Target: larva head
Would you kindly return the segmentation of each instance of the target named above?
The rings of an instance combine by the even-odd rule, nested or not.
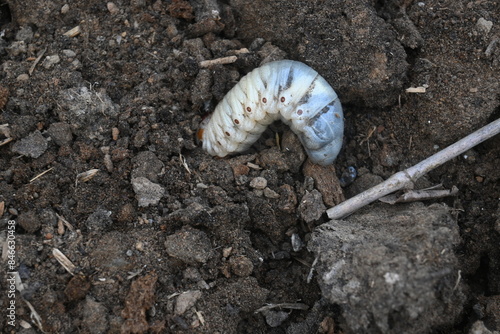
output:
[[[197,132],[196,133],[196,140],[197,144],[201,144],[199,143],[203,142],[204,134],[205,129],[209,122],[211,118],[212,114],[209,114],[203,119]]]
[[[339,152],[342,146],[343,139],[344,125],[342,107],[339,100],[336,100],[327,105],[310,120],[308,126],[299,137],[311,161],[317,164],[326,165],[332,164]]]

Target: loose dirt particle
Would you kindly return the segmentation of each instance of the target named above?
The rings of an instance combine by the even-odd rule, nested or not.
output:
[[[155,299],[155,287],[157,279],[156,273],[151,273],[147,275],[139,278],[132,283],[128,294],[125,301],[125,306],[121,313],[121,315],[125,320],[121,327],[121,333],[142,333],[148,331],[149,325],[146,316],[146,312],[153,306]]]
[[[237,275],[241,277],[246,277],[250,275],[253,271],[254,266],[250,259],[247,258],[249,257],[243,256],[233,256],[229,259],[229,263],[231,267],[232,272]]]
[[[343,192],[338,179],[336,175],[336,171],[334,165],[324,166],[320,166],[312,163],[308,160],[304,165],[303,170],[304,175],[312,177],[315,181],[315,186],[321,194],[324,202],[326,206],[331,207],[345,200]]]
[[[177,298],[175,307],[174,312],[174,314],[178,315],[182,315],[183,314],[189,309],[195,305],[198,299],[202,296],[202,292],[198,290],[194,290],[190,291],[187,291],[180,294]]]
[[[190,20],[194,19],[193,10],[192,6],[187,1],[181,0],[173,0],[171,4],[167,6],[167,10],[169,13],[169,15],[175,18],[180,18],[188,20]]]
[[[9,96],[9,90],[6,88],[2,86],[0,86],[0,109],[3,109],[7,103]]]
[[[171,256],[179,259],[184,262],[192,264],[201,263],[205,263],[212,255],[211,244],[210,240],[205,232],[191,228],[184,228],[183,230],[167,237],[165,244],[166,252]]]
[[[33,233],[40,229],[41,225],[40,220],[37,214],[33,211],[29,211],[20,214],[17,220],[17,222],[25,231],[29,233]]]
[[[65,295],[70,302],[80,300],[86,297],[87,294],[91,287],[91,285],[87,277],[78,275],[71,278],[71,279],[66,286],[64,292]]]
[[[307,223],[309,223],[318,220],[324,213],[326,209],[322,199],[321,193],[318,190],[314,189],[312,191],[305,194],[302,199],[299,205],[298,210],[300,214],[302,219]]]
[[[250,181],[250,187],[254,188],[255,189],[262,190],[266,188],[267,186],[267,181],[265,178],[261,177],[256,177]]]
[[[13,152],[33,158],[38,158],[47,150],[48,146],[47,140],[43,136],[40,131],[36,130],[28,136],[14,143],[12,147]]]

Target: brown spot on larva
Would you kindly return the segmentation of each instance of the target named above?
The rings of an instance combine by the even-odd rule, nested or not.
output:
[[[252,111],[250,107],[248,107],[245,109],[249,112],[251,112]]]
[[[337,113],[334,114],[336,118],[341,118],[339,114]]]
[[[230,136],[230,133],[226,131],[226,133],[225,131],[226,136]]]
[[[281,97],[280,101],[283,103],[284,101],[285,103],[285,97]]]
[[[267,103],[267,98],[263,97],[265,98],[262,98],[262,102],[265,103]]]
[[[203,140],[204,129],[200,129],[197,131],[197,135],[196,135],[198,140],[201,141]]]
[[[239,124],[240,123],[238,119],[234,119],[234,123],[237,124]]]
[[[297,112],[298,115],[302,115],[303,114],[303,110],[301,109],[300,108]]]
[[[220,147],[221,146],[223,145],[219,142],[221,141],[217,141],[217,143]]]

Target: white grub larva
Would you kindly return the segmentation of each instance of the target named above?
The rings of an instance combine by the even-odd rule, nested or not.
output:
[[[233,87],[216,107],[214,112],[203,121],[197,134],[198,139],[202,141],[203,149],[212,155],[222,157],[232,153],[245,151],[259,138],[269,124],[279,119],[290,127],[300,140],[312,162],[321,165],[329,165],[335,160],[342,146],[344,124],[342,107],[336,93],[323,77],[310,67],[300,62],[288,60],[283,60],[264,64],[243,77],[237,85]]]

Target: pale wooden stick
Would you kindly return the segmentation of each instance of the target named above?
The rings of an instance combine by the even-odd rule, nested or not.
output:
[[[237,60],[237,56],[227,56],[229,57],[225,57],[209,60],[200,61],[199,66],[203,68],[209,67],[215,65],[221,64],[221,65],[233,63]]]
[[[418,178],[444,163],[461,154],[482,142],[500,133],[500,118],[489,124],[424,160],[414,166],[393,175],[385,181],[327,210],[327,214],[330,219],[339,219],[351,214],[360,208],[373,202],[380,198],[393,192],[405,188],[409,188]]]

